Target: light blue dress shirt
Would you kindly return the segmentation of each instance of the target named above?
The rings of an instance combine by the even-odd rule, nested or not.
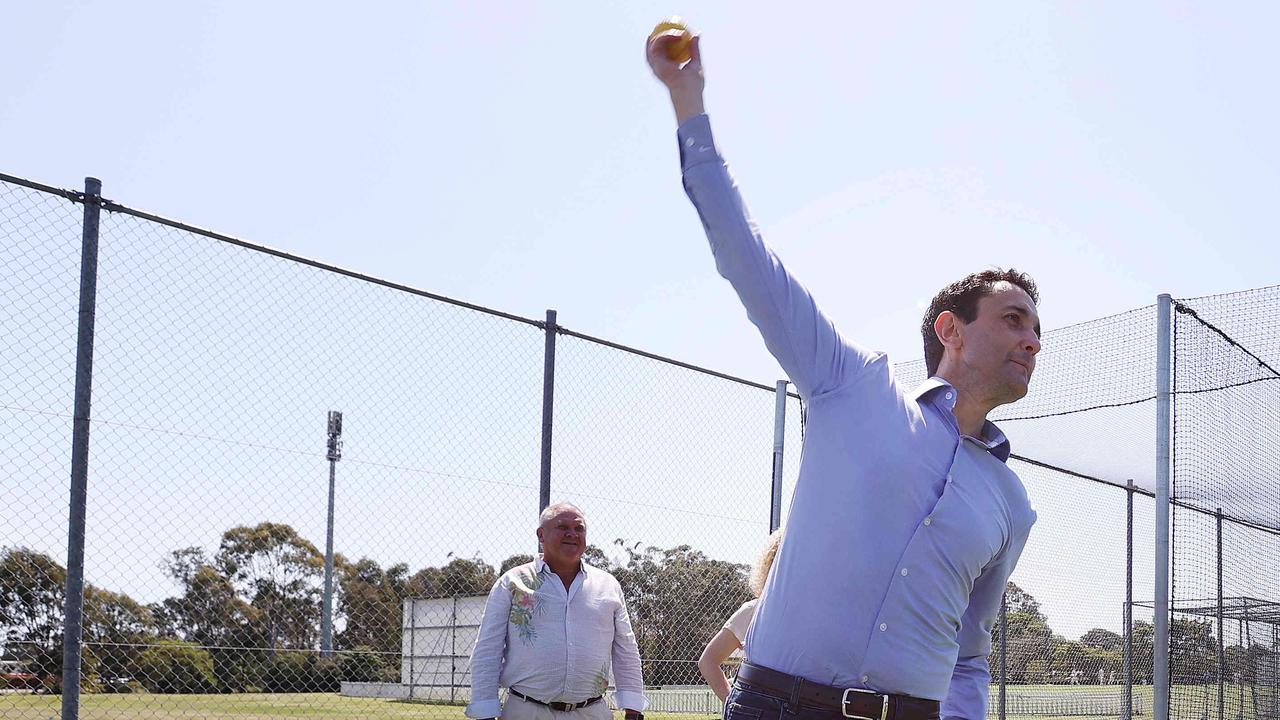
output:
[[[765,245],[713,141],[708,118],[702,114],[683,123],[678,132],[685,189],[701,217],[720,274],[730,281],[769,349],[807,403],[806,434],[798,480],[786,524],[786,534],[746,640],[748,661],[829,685],[864,688],[942,701],[942,717],[985,720],[990,673],[987,661],[1002,595],[1036,518],[1021,480],[1006,465],[1010,445],[1001,431],[988,421],[980,439],[961,435],[954,415],[955,391],[945,380],[933,377],[912,392],[899,387],[887,357],[842,338],[809,295]],[[850,267],[852,277],[878,269]]]

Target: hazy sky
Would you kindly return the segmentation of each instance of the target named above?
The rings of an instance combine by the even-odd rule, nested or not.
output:
[[[63,187],[79,187],[86,174],[103,179],[105,196],[135,207],[412,286],[534,318],[553,307],[570,328],[768,383],[781,376],[726,283],[717,277],[699,224],[680,187],[672,110],[643,60],[643,39],[656,20],[678,11],[702,34],[709,112],[724,151],[769,241],[847,335],[903,361],[919,356],[918,317],[936,288],[975,268],[1013,264],[1038,278],[1044,327],[1051,329],[1150,304],[1161,291],[1183,298],[1277,283],[1275,197],[1280,187],[1280,121],[1273,74],[1280,61],[1271,37],[1280,7],[1267,3],[994,3],[949,5],[720,3],[383,3],[359,8],[337,3],[170,3],[42,2],[7,7],[0,29],[0,171]]]
[[[554,306],[566,326],[769,382],[779,374],[711,263],[699,225],[680,188],[672,112],[642,59],[643,39],[656,19],[677,11],[703,34],[709,107],[720,141],[759,222],[793,272],[808,284],[845,333],[901,359],[918,356],[917,315],[938,286],[971,269],[995,263],[1026,268],[1041,284],[1046,329],[1149,304],[1158,292],[1195,296],[1276,283],[1274,198],[1280,188],[1280,120],[1272,75],[1280,60],[1269,36],[1280,12],[1273,3],[1132,3],[798,4],[783,11],[774,3],[381,3],[360,7],[329,3],[168,3],[44,2],[9,7],[0,34],[10,60],[0,67],[0,169],[51,184],[78,187],[86,174],[101,177],[108,197],[167,216],[415,286],[532,317]]]

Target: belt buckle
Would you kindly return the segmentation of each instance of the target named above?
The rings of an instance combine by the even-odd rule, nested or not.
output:
[[[858,688],[846,688],[843,692],[841,702],[841,712],[844,717],[853,720],[886,720],[887,716],[888,699],[888,695],[879,693],[869,690]],[[879,696],[882,700],[882,709],[879,718],[850,714],[847,709],[849,693],[855,693],[853,692]]]

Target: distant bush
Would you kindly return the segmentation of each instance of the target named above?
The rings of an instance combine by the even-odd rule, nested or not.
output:
[[[144,650],[137,659],[137,676],[143,687],[150,692],[163,693],[209,693],[218,691],[211,655],[206,650],[195,644],[177,640],[161,640],[155,645]]]
[[[389,656],[375,652],[372,647],[365,645],[355,647],[351,650],[340,653],[338,660],[338,667],[340,680],[350,682],[395,682],[399,680],[399,668],[391,668],[388,660]],[[386,680],[388,669],[393,670],[394,678],[390,680]]]
[[[274,658],[269,660],[263,670],[263,688],[266,693],[300,693],[337,692],[340,688],[338,665],[332,659],[322,658],[313,652],[291,651],[278,651]]]

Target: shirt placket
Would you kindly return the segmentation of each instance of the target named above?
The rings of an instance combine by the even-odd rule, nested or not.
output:
[[[890,581],[889,589],[875,619],[867,650],[864,654],[864,666],[859,679],[864,686],[869,686],[875,679],[875,670],[891,670],[878,656],[878,650],[881,645],[891,640],[892,632],[897,629],[897,618],[892,617],[893,609],[903,606],[899,596],[904,591],[903,586],[909,582],[913,568],[918,570],[922,561],[916,554],[916,548],[922,544],[918,541],[922,533],[932,532],[934,517],[943,498],[953,485],[953,474],[957,458],[961,450],[959,429],[954,417],[955,392],[951,388],[938,391],[932,406],[943,417],[951,430],[954,443],[941,491],[928,515],[920,521]]]

